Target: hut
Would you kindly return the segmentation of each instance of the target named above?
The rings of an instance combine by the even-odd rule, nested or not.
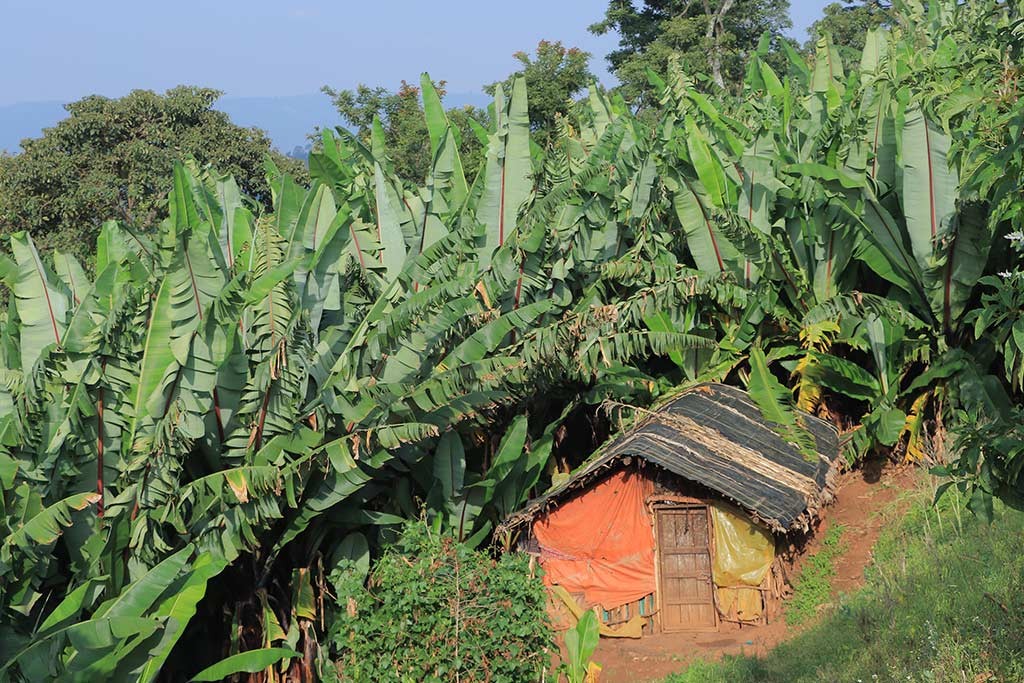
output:
[[[567,478],[508,517],[501,526],[520,550],[537,556],[556,605],[579,615],[583,609],[596,609],[603,622],[602,634],[636,637],[646,633],[721,629],[726,624],[763,624],[775,612],[787,586],[783,557],[795,537],[807,536],[832,496],[839,452],[837,431],[829,424],[809,415],[802,415],[803,425],[813,438],[814,452],[785,441],[744,391],[721,384],[703,384],[679,394],[644,416],[633,428],[610,440]]]

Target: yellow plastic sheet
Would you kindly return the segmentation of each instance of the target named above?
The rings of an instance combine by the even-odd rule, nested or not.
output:
[[[610,637],[641,638],[643,625],[646,620],[645,616],[637,615],[625,623],[612,626],[599,622],[599,636]],[[577,620],[582,616],[585,611],[566,589],[558,584],[550,587],[551,592],[562,601]]]
[[[715,550],[712,571],[713,579],[716,585],[719,608],[727,619],[743,621],[755,621],[762,615],[762,600],[758,589],[767,574],[774,559],[775,541],[770,532],[756,524],[746,515],[734,507],[723,503],[716,503],[711,508],[715,539]]]

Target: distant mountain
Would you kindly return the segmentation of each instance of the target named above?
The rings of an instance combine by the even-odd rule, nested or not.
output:
[[[285,153],[291,153],[296,147],[303,148],[307,143],[306,136],[317,127],[332,127],[343,124],[326,95],[318,93],[305,95],[260,97],[225,97],[218,101],[216,108],[227,113],[236,125],[255,126],[268,132],[276,148]],[[65,117],[66,113],[61,102],[31,102],[0,106],[0,151],[19,152],[21,139],[40,136],[44,128],[52,126]],[[466,105],[485,107],[491,100],[483,93],[448,93],[444,103],[449,107],[460,107]]]

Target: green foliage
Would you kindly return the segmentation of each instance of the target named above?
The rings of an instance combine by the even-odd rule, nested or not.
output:
[[[101,576],[87,581],[70,593],[28,637],[5,626],[5,647],[0,672],[13,679],[40,680],[55,678],[79,681],[106,679],[150,681],[156,677],[205,594],[208,582],[224,569],[226,563],[207,553],[196,554],[193,546],[187,546],[124,587],[116,596],[97,605],[101,584],[111,577]],[[21,570],[19,576],[29,576],[30,572]],[[9,582],[4,588],[9,590],[13,584]]]
[[[842,539],[845,527],[838,525],[830,527],[822,537],[821,548],[805,557],[799,573],[792,582],[793,594],[785,605],[785,618],[788,624],[799,626],[818,616],[819,612],[829,601],[832,591],[831,579],[835,574],[835,561],[845,551]]]
[[[517,77],[522,77],[530,94],[528,116],[538,144],[546,146],[553,140],[557,130],[557,117],[569,115],[572,100],[595,79],[588,66],[590,54],[575,48],[565,48],[562,43],[543,40],[537,44],[535,59],[525,52],[519,52],[514,55],[523,67],[501,82],[505,92],[511,92],[514,81]],[[493,96],[496,84],[492,84],[484,89]]]
[[[263,130],[235,126],[225,114],[211,108],[221,93],[211,89],[180,86],[161,95],[140,89],[115,100],[93,95],[67,105],[68,116],[36,139],[24,140],[22,153],[0,158],[0,236],[27,230],[43,250],[63,249],[87,264],[103,222],[114,219],[143,231],[151,231],[167,213],[165,201],[174,161],[190,157],[202,166],[209,165],[235,177],[243,192],[270,206],[270,194],[263,172],[263,159],[269,152],[277,165],[291,174],[305,175],[300,164],[271,151],[271,144]]]
[[[873,29],[890,25],[892,21],[891,4],[880,0],[843,0],[839,2],[832,2],[824,7],[823,16],[812,24],[808,30],[810,38],[804,48],[809,52],[813,51],[818,39],[826,35],[830,36],[843,60],[849,62],[859,59],[865,47],[865,38]]]
[[[530,93],[524,76],[496,86],[491,118],[470,128],[482,147],[478,165],[460,154],[465,137],[429,76],[400,103],[426,163],[418,177],[400,178],[381,112],[368,100],[365,135],[325,130],[310,158],[310,187],[268,163],[269,198],[247,196],[234,178],[188,163],[171,168],[166,218],[157,225],[103,224],[91,270],[67,252],[41,253],[30,234],[13,234],[0,259],[0,491],[3,495],[0,597],[5,642],[46,644],[7,663],[14,680],[105,672],[127,680],[190,676],[228,656],[279,648],[302,653],[277,667],[327,674],[339,653],[318,626],[353,565],[361,577],[398,526],[424,517],[454,555],[488,542],[507,549],[516,539],[492,534],[506,516],[586,454],[574,437],[600,441],[610,429],[601,404],[647,405],[679,385],[715,379],[745,386],[790,442],[806,440],[796,408],[840,420],[852,460],[878,449],[942,463],[979,515],[1019,494],[1019,316],[1019,254],[1001,236],[1020,231],[1019,55],[1020,8],[991,0],[965,3],[901,4],[893,29],[871,32],[859,63],[846,65],[827,36],[816,42],[814,60],[760,43],[734,96],[714,96],[677,66],[649,79],[658,104],[640,113],[596,88],[557,124],[547,149],[531,143]],[[963,436],[949,455],[934,448],[943,427]],[[180,567],[182,552],[196,556],[193,574]],[[114,602],[133,609],[106,616]]]
[[[380,120],[384,134],[384,141],[397,176],[405,181],[417,184],[424,181],[432,165],[432,155],[421,100],[421,89],[402,80],[400,88],[393,93],[382,87],[374,88],[361,84],[354,90],[336,90],[324,85],[322,91],[330,97],[340,116],[356,129],[357,134],[364,143],[369,144],[375,118]],[[448,110],[447,114],[454,124],[456,144],[467,168],[476,169],[481,161],[483,149],[480,140],[472,131],[472,124],[487,126],[488,116],[486,111],[468,106]],[[445,96],[445,80],[432,85],[441,98]]]
[[[958,413],[956,417],[957,430],[954,447],[959,457],[955,462],[933,468],[933,472],[950,478],[939,491],[940,496],[954,485],[961,494],[971,491],[967,507],[983,520],[991,521],[993,514],[993,498],[997,497],[1018,509],[1024,509],[1024,479],[1021,474],[1024,457],[1024,410],[1019,406],[1015,406],[1005,414],[994,418],[981,407],[977,405],[973,410],[968,408]]]
[[[522,554],[504,555],[497,562],[484,552],[470,550],[448,534],[437,532],[421,522],[407,524],[400,536],[376,562],[365,588],[358,573],[338,589],[338,614],[329,630],[340,657],[337,664],[342,681],[406,680],[411,681],[515,681],[538,680],[549,663],[551,636],[546,610],[546,591],[538,578],[531,576],[528,557]]]
[[[311,160],[313,183],[308,190],[270,164],[271,212],[244,198],[233,178],[178,164],[174,170],[167,215],[154,239],[111,221],[101,231],[92,280],[70,255],[41,256],[28,234],[16,233],[0,263],[0,277],[11,296],[0,331],[0,451],[6,528],[0,601],[11,643],[29,642],[57,604],[80,615],[68,638],[100,629],[96,664],[79,656],[46,660],[54,675],[116,670],[129,679],[191,675],[223,658],[222,642],[230,642],[233,655],[285,646],[304,655],[282,666],[329,670],[332,651],[319,647],[315,627],[324,581],[339,580],[334,563],[350,560],[364,565],[388,527],[421,515],[471,548],[483,543],[499,521],[545,482],[557,428],[577,406],[636,393],[650,401],[657,385],[639,367],[651,356],[713,346],[707,337],[646,329],[653,293],[661,303],[731,300],[735,289],[672,266],[652,281],[594,267],[642,246],[632,228],[618,232],[621,243],[593,244],[590,225],[606,230],[611,200],[585,187],[622,143],[622,124],[585,134],[598,143],[579,167],[568,169],[544,201],[535,196],[525,84],[518,78],[507,99],[498,88],[487,159],[470,186],[464,175],[452,126],[431,86],[424,101],[432,164],[426,186],[412,190],[395,177],[379,125],[367,147],[351,135],[326,133]],[[193,578],[164,576],[192,587],[162,613],[108,619],[96,600],[116,600],[190,547],[218,571]],[[598,214],[561,225],[557,240],[545,236],[551,210],[574,201],[585,192]],[[20,657],[8,665],[15,680],[34,677],[33,663]],[[514,418],[546,386],[556,401]],[[212,582],[201,632],[192,622],[207,582]],[[190,656],[173,656],[178,643]]]
[[[259,650],[253,650],[231,656],[204,670],[192,677],[191,681],[223,681],[233,674],[242,673],[258,673],[284,660],[299,657],[300,653],[284,648],[268,648]]]
[[[1024,530],[1024,515],[996,504],[993,525],[958,512],[964,501],[951,495],[933,507],[931,486],[911,493],[911,505],[904,515],[893,516],[875,547],[865,586],[853,594],[843,596],[824,618],[762,657],[728,656],[719,662],[695,662],[682,673],[670,676],[665,683],[735,683],[845,681],[909,681],[916,683],[946,680],[982,680],[1015,681],[1024,676],[1024,655],[1019,638],[1024,610],[1024,558],[1019,551],[1019,539]]]
[[[564,636],[568,661],[562,666],[569,683],[585,683],[590,666],[590,660],[597,646],[599,638],[599,624],[596,614],[588,609],[580,618],[574,628],[567,630]]]
[[[748,384],[749,395],[758,405],[764,416],[780,435],[790,443],[796,445],[804,454],[804,458],[816,458],[813,441],[802,427],[799,416],[795,413],[791,395],[769,370],[764,352],[759,347],[752,347],[750,353],[750,378]]]
[[[650,104],[657,100],[657,92],[649,86],[648,71],[663,75],[673,60],[678,60],[685,72],[694,77],[702,75],[721,87],[738,90],[742,81],[748,55],[754,54],[765,33],[777,47],[783,39],[783,33],[790,25],[788,0],[704,0],[700,2],[681,2],[677,0],[646,0],[639,9],[633,2],[610,0],[603,20],[590,26],[591,33],[603,35],[613,31],[619,35],[619,48],[608,55],[609,66],[620,82],[623,97],[638,104]]]

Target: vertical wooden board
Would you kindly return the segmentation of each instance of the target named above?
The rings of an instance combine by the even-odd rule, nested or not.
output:
[[[695,514],[692,520],[693,523],[695,546],[702,546],[706,547],[708,544],[708,531],[706,522],[700,518],[700,516]],[[706,511],[703,515],[706,516]]]

